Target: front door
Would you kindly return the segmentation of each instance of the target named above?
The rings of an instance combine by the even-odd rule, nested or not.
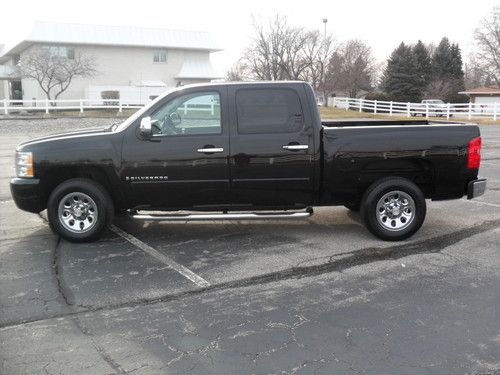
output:
[[[259,208],[303,207],[313,204],[313,159],[314,149],[312,128],[308,126],[303,106],[306,102],[305,95],[296,86],[279,88],[260,85],[255,88],[244,88],[230,87],[229,94],[235,109],[232,113],[231,123],[232,127],[230,164],[232,200],[234,204]]]
[[[201,90],[197,89],[184,90],[172,96],[168,96],[148,114],[153,125],[153,136],[147,140],[140,136],[138,130],[139,118],[136,125],[130,126],[125,137],[122,154],[123,166],[120,179],[128,186],[129,194],[134,206],[145,206],[172,209],[186,208],[199,209],[208,209],[229,203],[229,170],[228,166],[229,144],[229,131],[226,121],[225,108],[220,105],[226,103],[226,88]]]

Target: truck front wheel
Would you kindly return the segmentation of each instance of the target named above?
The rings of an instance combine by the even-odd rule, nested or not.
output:
[[[101,235],[105,228],[109,226],[113,218],[114,209],[112,200],[109,194],[103,186],[90,179],[80,178],[75,178],[66,181],[57,186],[50,195],[47,206],[48,219],[51,229],[62,237],[72,242],[87,242],[95,240]]]
[[[361,206],[361,214],[367,228],[376,236],[384,240],[391,241],[396,241],[403,240],[413,235],[422,225],[426,215],[426,204],[424,195],[417,185],[407,179],[390,177],[378,181],[372,184],[364,194]]]

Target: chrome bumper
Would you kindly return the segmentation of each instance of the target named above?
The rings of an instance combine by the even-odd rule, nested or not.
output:
[[[467,199],[472,199],[480,196],[483,195],[486,189],[486,179],[475,179],[477,180],[470,181],[468,184],[467,195]]]

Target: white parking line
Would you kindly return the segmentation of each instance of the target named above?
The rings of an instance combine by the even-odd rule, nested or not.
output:
[[[158,260],[165,264],[180,274],[200,287],[206,287],[210,286],[210,283],[184,266],[176,262],[167,256],[161,253],[152,247],[146,244],[132,235],[113,225],[112,224],[111,230],[123,238],[148,254]]]

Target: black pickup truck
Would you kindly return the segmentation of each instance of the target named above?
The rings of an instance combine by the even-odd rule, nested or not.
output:
[[[321,121],[312,88],[304,82],[258,82],[209,84],[185,86],[164,94],[123,122],[107,129],[89,130],[45,137],[20,144],[16,151],[16,178],[11,180],[11,193],[19,209],[37,213],[47,208],[50,225],[54,231],[70,241],[88,241],[96,239],[111,222],[115,213],[127,213],[136,219],[155,220],[190,220],[302,218],[311,214],[313,206],[343,205],[352,210],[360,210],[364,223],[373,234],[384,240],[402,240],[414,234],[423,223],[426,213],[426,198],[436,200],[474,198],[484,193],[486,180],[478,178],[481,143],[479,128],[473,125],[434,123],[423,121]]]

